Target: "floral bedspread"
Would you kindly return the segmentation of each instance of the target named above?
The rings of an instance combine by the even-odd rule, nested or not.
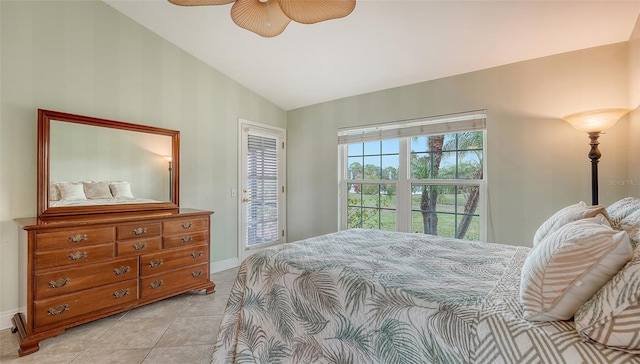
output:
[[[421,234],[400,233],[361,229],[352,229],[283,245],[260,252],[243,261],[229,299],[215,345],[212,363],[462,363],[471,361],[473,339],[479,311],[489,292],[496,286],[516,252],[527,249],[512,246],[466,241]]]

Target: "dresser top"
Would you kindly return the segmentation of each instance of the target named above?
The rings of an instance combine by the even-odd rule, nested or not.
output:
[[[35,217],[18,218],[14,220],[21,229],[28,230],[42,230],[84,225],[96,225],[105,224],[124,223],[140,221],[176,219],[193,217],[194,216],[208,216],[214,213],[210,211],[184,208],[177,209],[135,212],[107,213],[103,214],[78,215],[54,217],[39,219]]]

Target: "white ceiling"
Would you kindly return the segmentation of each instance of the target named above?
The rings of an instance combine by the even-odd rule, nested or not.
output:
[[[359,94],[436,79],[525,60],[628,40],[640,11],[640,0],[606,1],[576,0],[505,0],[499,1],[477,0],[468,1],[454,0],[358,0],[355,10],[345,18],[309,25],[292,22],[282,34],[273,38],[264,38],[236,26],[230,18],[231,5],[192,7],[175,6],[166,0],[102,0],[109,5],[245,86],[286,110]]]

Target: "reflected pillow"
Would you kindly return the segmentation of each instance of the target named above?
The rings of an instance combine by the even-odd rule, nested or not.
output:
[[[91,183],[83,183],[85,194],[87,199],[113,199],[108,182],[93,182]]]
[[[62,182],[56,184],[60,193],[60,200],[65,200],[69,201],[74,200],[86,200],[86,196],[84,191],[84,187],[82,182]]]
[[[133,199],[134,197],[131,191],[131,187],[129,182],[112,182],[108,185],[114,198],[119,199]]]
[[[520,293],[521,301],[524,307],[524,318],[531,321],[550,321],[571,319],[575,313],[589,298],[618,272],[631,257],[632,249],[626,232],[613,230],[602,215],[596,217],[574,221],[563,226],[543,239],[528,255],[522,268]]]
[[[49,184],[49,196],[48,196],[50,201],[59,201],[61,198],[59,189],[56,182],[54,182]]]
[[[582,337],[584,341],[595,341],[614,349],[619,349],[640,354],[640,309],[640,250],[636,249],[631,260],[589,300],[575,313],[575,323],[577,331]]]
[[[599,205],[591,206],[582,201],[576,204],[568,206],[558,211],[544,222],[537,230],[533,239],[533,245],[534,247],[548,235],[557,230],[566,224],[577,220],[594,217],[599,214],[601,214],[606,217],[606,211],[604,207]]]
[[[607,207],[606,208],[609,218],[613,227],[617,227],[620,225],[621,221],[634,212],[640,210],[640,198],[636,197],[625,197],[615,202]]]

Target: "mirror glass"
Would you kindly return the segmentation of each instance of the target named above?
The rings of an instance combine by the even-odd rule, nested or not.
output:
[[[179,132],[147,126],[40,110],[39,119],[39,136],[41,140],[39,154],[39,204],[42,208],[38,216],[52,216],[108,212],[118,212],[165,209],[178,207],[177,184],[178,179],[177,166]]]

